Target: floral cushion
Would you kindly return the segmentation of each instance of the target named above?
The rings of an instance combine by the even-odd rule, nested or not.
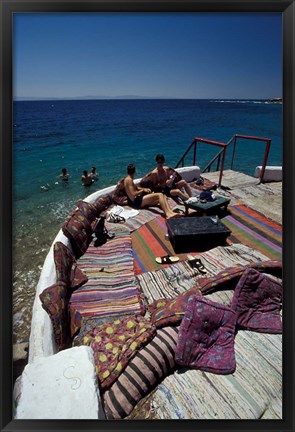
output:
[[[164,378],[175,370],[175,362],[174,355],[176,347],[178,334],[178,328],[172,326],[157,330],[155,337],[132,358],[123,372],[110,388],[103,394],[104,408],[107,419],[122,419],[129,415],[138,402],[154,389]]]
[[[69,318],[69,312],[68,308],[69,300],[69,291],[66,284],[60,281],[53,285],[45,289],[39,296],[43,309],[48,313],[52,323],[54,332],[54,336],[57,349],[59,351],[69,346],[70,339]]]
[[[113,202],[120,205],[127,205],[128,203],[127,195],[124,184],[124,178],[123,178],[119,180],[114,191],[111,196]]]
[[[282,325],[280,313],[282,298],[282,283],[270,278],[254,269],[246,269],[241,277],[235,290],[232,304],[232,308],[237,312],[237,323],[240,328],[265,333],[282,333]]]
[[[212,301],[201,296],[193,295],[188,299],[187,309],[179,328],[179,334],[175,357],[176,362],[181,365],[218,374],[229,374],[235,371],[236,364],[235,359],[234,344],[236,321],[236,313],[229,307]]]
[[[77,265],[75,258],[71,251],[61,242],[56,242],[54,245],[54,258],[56,269],[56,278],[58,282],[64,282],[65,284],[69,284],[72,290],[76,289],[88,281],[88,277],[84,273]]]
[[[150,319],[153,324],[158,328],[166,326],[179,324],[183,318],[186,310],[188,300],[190,296],[194,293],[201,295],[201,292],[197,288],[193,288],[173,299],[164,298],[156,300],[148,306],[149,311],[151,315]]]
[[[96,371],[101,389],[107,389],[116,379],[126,367],[131,358],[133,358],[137,351],[149,341],[153,337],[156,332],[155,327],[148,321],[141,316],[133,316],[122,319],[117,319],[113,321],[102,324],[85,334],[82,343],[91,346],[93,350],[96,367]]]

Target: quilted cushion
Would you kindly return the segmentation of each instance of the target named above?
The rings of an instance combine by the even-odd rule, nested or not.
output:
[[[70,335],[69,322],[69,311],[68,313],[69,294],[68,289],[66,284],[62,282],[57,282],[56,284],[52,285],[44,290],[39,296],[41,302],[44,309],[49,315],[53,326],[54,334],[57,350],[59,351],[69,346]]]
[[[123,178],[119,180],[114,191],[111,196],[113,202],[120,205],[127,205],[128,203],[127,195],[126,192],[124,184],[124,178]]]
[[[143,348],[137,353],[117,380],[110,389],[103,394],[104,407],[106,415],[108,419],[121,419],[129,415],[137,403],[153,389],[160,382],[175,369],[175,364],[174,355],[177,341],[178,327],[167,327],[158,330],[156,336]]]
[[[84,273],[77,265],[75,258],[71,251],[61,242],[56,242],[54,245],[54,258],[56,269],[56,278],[58,282],[61,281],[70,286],[72,290],[76,289],[88,281],[88,277]]]
[[[152,323],[158,328],[171,325],[175,325],[180,323],[185,313],[189,297],[194,293],[200,295],[202,294],[197,288],[193,288],[185,293],[180,295],[173,299],[164,298],[156,300],[148,306],[150,314],[151,314],[150,318]]]
[[[91,224],[93,223],[97,215],[97,211],[95,207],[91,204],[79,200],[78,204],[78,208],[69,214],[64,223],[62,227],[62,231],[69,239],[74,252],[76,258],[78,258],[84,254],[88,247],[92,239],[92,234],[93,232]]]
[[[237,312],[237,323],[240,328],[265,333],[282,333],[282,325],[280,313],[282,298],[282,283],[270,278],[254,269],[246,269],[241,277],[235,290],[232,304],[232,308]]]
[[[236,320],[236,313],[229,307],[212,301],[203,297],[192,295],[188,301],[186,313],[180,325],[178,342],[175,355],[175,359],[178,364],[196,369],[219,374],[229,374],[235,371],[236,364],[235,359],[234,344]]]

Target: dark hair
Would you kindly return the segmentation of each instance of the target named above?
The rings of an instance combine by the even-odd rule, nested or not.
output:
[[[127,172],[130,176],[130,174],[134,174],[136,169],[134,165],[133,164],[129,164],[127,167]]]
[[[96,167],[94,166],[90,169],[95,171],[96,169]]]
[[[83,175],[87,175],[88,174],[87,170],[83,170]]]
[[[67,173],[67,169],[66,168],[62,168],[62,173],[65,174]]]
[[[161,159],[161,161],[162,159],[164,163],[165,162],[165,158],[163,154],[157,154],[155,160],[156,162]]]

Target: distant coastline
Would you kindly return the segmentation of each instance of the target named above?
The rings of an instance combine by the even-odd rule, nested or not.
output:
[[[267,98],[266,103],[282,103],[282,98],[274,98],[270,99],[268,99]]]
[[[172,98],[164,97],[143,96],[127,95],[121,96],[87,96],[61,97],[15,97],[13,101],[59,101],[82,100],[203,100],[226,101],[260,101],[266,103],[282,103],[282,98],[269,98],[271,99],[257,98],[258,99],[250,98],[245,99],[237,98],[192,98],[188,98],[170,97]]]

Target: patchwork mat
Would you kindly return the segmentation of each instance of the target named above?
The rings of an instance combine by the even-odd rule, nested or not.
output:
[[[271,259],[282,259],[282,226],[268,219],[260,213],[244,205],[235,205],[230,208],[231,214],[221,220],[232,232],[229,240],[234,243],[242,243],[261,252]]]

